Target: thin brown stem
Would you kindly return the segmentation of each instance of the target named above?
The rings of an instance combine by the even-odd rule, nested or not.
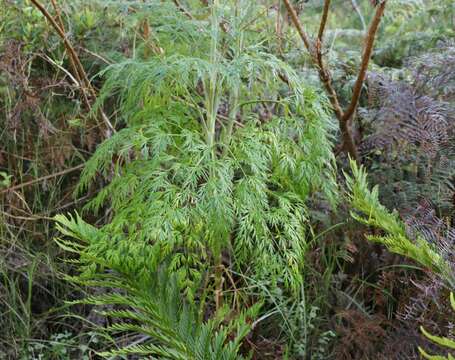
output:
[[[194,18],[190,12],[184,8],[184,6],[178,1],[180,0],[173,0],[174,5],[175,4],[179,11],[181,11],[184,15],[188,17],[189,19],[194,20]]]
[[[311,42],[308,35],[306,33],[298,17],[298,15],[292,4],[287,0],[283,0],[284,3],[287,10],[291,17],[291,19],[299,34],[304,43],[305,46],[310,53],[311,53]]]
[[[322,56],[321,41],[318,40],[313,50],[308,36],[303,28],[295,10],[288,0],[283,0],[287,9],[291,15],[291,18],[305,46],[309,52],[313,62],[317,68],[320,79],[328,96],[336,117],[340,122],[340,129],[342,133],[343,142],[354,143],[348,139],[353,137],[352,136],[349,130],[342,126],[341,125],[341,120],[343,116],[343,112],[336,92],[332,84],[331,76],[329,71],[326,67]],[[328,16],[330,1],[325,2],[323,19],[321,19],[320,33],[322,39]],[[351,149],[353,157],[357,157],[356,152]]]
[[[80,78],[79,67],[75,59],[78,58],[76,53],[74,49],[69,41],[66,36],[63,28],[57,22],[49,13],[41,3],[37,0],[31,0],[32,4],[42,13],[51,24],[63,41],[65,47],[69,54],[69,56],[74,62],[75,69],[74,70],[75,74],[74,74],[76,78]],[[85,104],[91,108],[89,103]],[[56,6],[55,1],[51,2]],[[85,83],[85,79],[81,80]],[[58,17],[60,20],[62,18]],[[82,86],[82,82],[80,85]]]
[[[63,41],[65,46],[65,47],[74,61],[78,71],[80,74],[84,83],[90,91],[92,88],[90,83],[77,55],[72,45],[69,41],[64,31],[60,26],[49,13],[41,3],[37,0],[30,0],[47,19],[51,24]]]
[[[319,40],[314,48],[311,46],[311,42],[302,25],[294,8],[290,3],[289,0],[283,0],[286,7],[291,16],[292,21],[298,32],[306,48],[310,54],[312,60],[318,69],[320,79],[329,97],[332,106],[338,119],[341,119],[343,113],[336,92],[331,83],[331,75],[323,62],[321,44]],[[328,16],[328,11],[330,3],[330,0],[326,0],[324,7],[324,14],[321,23],[319,32],[322,39]]]
[[[71,68],[74,76],[77,80],[80,88],[82,89],[82,93],[84,101],[86,105],[89,109],[91,109],[91,105],[88,98],[86,93],[83,88],[82,74],[80,72],[74,60],[73,55],[72,57],[71,54],[68,56],[70,63]],[[61,16],[61,12],[60,9],[57,4],[56,0],[51,0],[51,3],[57,16],[57,21],[56,21],[60,27],[61,31],[65,34],[66,33],[63,21]]]
[[[331,104],[337,118],[339,121],[343,115],[343,111],[339,102],[337,94],[332,84],[332,78],[330,73],[328,69],[327,69],[323,60],[321,48],[320,49],[321,44],[318,42],[316,46],[316,49],[314,61],[315,61],[317,66],[320,79],[329,97],[329,100]]]
[[[360,69],[353,90],[351,101],[348,107],[343,116],[342,121],[347,121],[351,118],[357,107],[360,95],[366,75],[374,44],[377,31],[379,27],[380,22],[384,12],[387,1],[385,0],[378,5],[373,19],[371,23],[364,43],[364,47]]]
[[[91,110],[92,108],[91,104],[86,93],[86,90],[92,98],[96,98],[96,90],[93,88],[81,62],[75,50],[65,33],[62,20],[60,15],[60,11],[55,1],[52,1],[52,6],[56,9],[57,17],[57,21],[53,18],[43,5],[41,4],[39,0],[30,0],[33,5],[41,12],[50,23],[62,40],[70,58],[70,62],[74,68],[75,77],[80,81],[80,86],[84,101],[87,107]],[[100,109],[100,115],[107,126],[112,132],[116,132],[105,113]]]
[[[70,168],[48,175],[32,180],[1,190],[0,189],[0,194],[1,194],[17,190],[37,183],[69,173],[80,169],[84,167],[85,165],[86,164],[81,164],[74,167]]]
[[[291,4],[289,0],[283,0],[291,19],[312,59],[313,63],[317,66],[320,79],[328,95],[332,106],[339,123],[343,144],[343,149],[351,155],[354,159],[359,160],[357,149],[352,134],[350,127],[350,123],[358,104],[361,92],[366,75],[376,35],[385,7],[387,0],[383,0],[377,7],[375,15],[372,21],[365,39],[360,69],[353,89],[353,93],[350,102],[346,111],[342,110],[337,94],[332,84],[330,72],[324,63],[322,53],[322,41],[328,18],[330,4],[330,0],[324,0],[324,6],[317,38],[314,48],[311,45],[310,39],[303,27],[294,8]]]
[[[322,44],[323,37],[327,22],[328,18],[329,11],[331,0],[325,0],[324,2],[323,13],[321,18],[320,25],[318,33],[318,42],[321,42]]]

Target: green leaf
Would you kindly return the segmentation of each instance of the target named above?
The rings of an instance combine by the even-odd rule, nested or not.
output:
[[[420,329],[423,334],[430,340],[437,344],[447,348],[454,349],[455,349],[455,341],[448,339],[448,338],[436,336],[432,335],[429,333],[421,326]]]
[[[418,347],[418,349],[420,353],[425,359],[432,360],[447,360],[447,359],[451,360],[452,357],[447,358],[443,356],[437,355],[431,355],[427,353],[420,347]]]

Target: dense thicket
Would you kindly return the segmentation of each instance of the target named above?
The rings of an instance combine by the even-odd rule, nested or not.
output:
[[[452,333],[455,283],[453,211],[455,206],[454,163],[455,78],[454,5],[450,0],[326,1],[219,0],[155,1],[64,1],[6,0],[0,15],[0,119],[2,126],[0,152],[0,325],[0,358],[11,359],[411,359],[446,353],[455,348]]]

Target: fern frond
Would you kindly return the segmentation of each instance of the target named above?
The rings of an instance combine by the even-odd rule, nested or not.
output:
[[[442,337],[429,334],[421,325],[420,329],[423,335],[428,339],[434,343],[446,349],[450,349],[455,350],[455,341],[446,337]],[[425,359],[436,360],[453,360],[454,358],[449,352],[447,357],[442,356],[438,355],[431,355],[427,353],[420,346],[418,349],[420,353]],[[450,301],[452,309],[455,310],[455,300],[454,295],[451,291],[450,296]]]
[[[450,280],[452,276],[450,266],[431,244],[419,236],[414,242],[408,237],[403,223],[396,212],[391,213],[379,202],[377,185],[371,190],[368,188],[367,175],[364,169],[360,167],[353,161],[351,161],[352,177],[345,174],[352,207],[357,211],[350,214],[358,221],[381,229],[387,233],[383,236],[368,236],[367,238],[371,241],[384,244],[389,251],[405,256],[419,263],[432,270],[446,279]]]
[[[193,359],[238,359],[241,341],[250,328],[249,320],[254,314],[238,314],[233,321],[225,321],[233,314],[223,314],[217,297],[223,292],[223,269],[227,260],[234,271],[255,282],[264,280],[277,290],[298,295],[303,284],[310,214],[307,204],[316,197],[327,199],[333,206],[337,201],[336,173],[332,145],[334,130],[326,98],[304,82],[288,64],[267,52],[267,35],[246,31],[253,13],[258,14],[257,3],[240,0],[237,13],[225,4],[211,3],[209,21],[193,21],[194,28],[201,27],[201,37],[188,39],[199,51],[190,52],[188,44],[168,48],[165,56],[156,55],[145,60],[138,58],[113,65],[101,74],[105,81],[97,105],[115,102],[125,128],[100,145],[84,169],[78,191],[86,191],[92,182],[102,178],[108,183],[85,209],[98,211],[105,205],[111,209],[109,222],[98,229],[85,223],[78,217],[57,217],[62,234],[82,241],[73,246],[67,239],[57,241],[61,246],[79,254],[80,276],[70,279],[81,284],[92,284],[112,290],[112,294],[90,297],[81,301],[98,306],[111,305],[116,308],[104,314],[122,319],[107,331],[142,333],[149,339],[146,344],[115,350],[111,354],[136,351],[142,355],[149,351],[156,356]],[[159,41],[169,41],[170,29],[157,19],[154,28]],[[221,16],[237,27],[222,33],[219,29]],[[200,320],[205,312],[215,313],[207,322]],[[209,297],[213,292],[215,300],[214,311]]]

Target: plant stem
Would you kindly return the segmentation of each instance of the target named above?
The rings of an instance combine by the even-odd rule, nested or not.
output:
[[[218,26],[217,9],[218,1],[214,0],[211,8],[212,28],[212,33],[210,57],[210,66],[211,64],[208,86],[208,91],[206,96],[207,118],[207,142],[212,154],[212,158],[215,159],[215,146],[216,124],[219,100],[218,98],[219,92],[218,88],[222,85],[218,83],[218,69],[219,59],[217,46],[218,40]]]
[[[55,0],[51,2],[57,14],[57,22],[49,13],[39,0],[31,0],[31,2],[45,17],[50,23],[62,40],[65,47],[68,53],[68,57],[70,58],[70,63],[73,68],[75,78],[78,79],[84,102],[89,110],[92,110],[92,106],[89,100],[89,96],[96,100],[96,92],[92,85],[78,56],[74,48],[65,33],[65,29],[64,29],[60,11]],[[101,108],[99,112],[103,121],[111,132],[115,132],[115,129],[107,116]]]
[[[342,121],[346,122],[351,118],[357,106],[362,88],[365,78],[372,52],[377,31],[382,17],[384,12],[387,1],[382,1],[377,7],[377,9],[366,36],[364,46],[361,65],[356,82],[354,86],[351,101],[349,105],[347,110],[343,113]]]
[[[319,77],[328,95],[332,106],[339,123],[343,144],[343,149],[359,163],[359,157],[350,126],[353,115],[357,107],[368,67],[377,31],[386,6],[387,0],[381,1],[377,6],[376,12],[371,23],[364,41],[364,49],[362,55],[361,65],[358,74],[353,90],[353,93],[347,109],[343,111],[340,105],[337,94],[332,84],[330,73],[323,61],[322,52],[322,40],[328,17],[330,0],[325,0],[319,29],[315,46],[313,46],[308,35],[305,31],[293,6],[289,0],[283,0],[287,10],[290,15],[294,25],[298,32],[313,62],[318,68]]]
[[[233,127],[236,121],[237,115],[239,108],[239,97],[240,91],[241,81],[238,77],[231,92],[230,101],[230,106],[228,118],[229,118],[225,135],[224,143],[225,147],[225,151],[227,151],[229,145],[232,137]],[[237,35],[235,51],[234,58],[239,57],[242,53],[244,46],[244,31],[239,24],[235,24],[235,27]],[[247,9],[243,2],[236,0],[235,11],[235,19],[243,18],[240,13],[243,10]]]

